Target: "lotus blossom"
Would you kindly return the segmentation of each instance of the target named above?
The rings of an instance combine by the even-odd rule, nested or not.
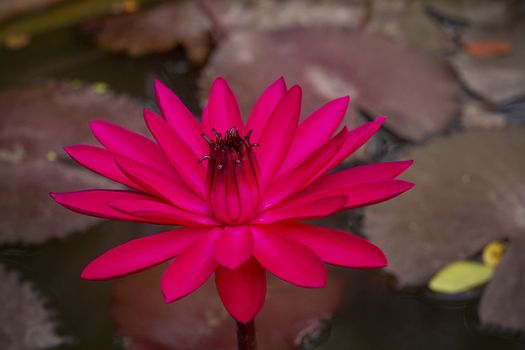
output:
[[[257,100],[245,125],[235,97],[224,79],[218,77],[214,82],[200,123],[176,96],[158,80],[155,84],[156,94],[162,117],[150,110],[144,111],[145,122],[156,141],[105,121],[95,121],[90,124],[94,135],[104,148],[87,145],[70,146],[64,149],[74,160],[89,169],[130,188],[125,190],[93,190],[50,194],[58,203],[76,212],[102,218],[178,226],[165,232],[136,239],[108,251],[89,264],[80,277],[90,280],[105,280],[133,273],[172,259],[162,276],[161,289],[167,304],[194,292],[214,273],[218,293],[225,307],[236,320],[244,323],[253,319],[262,308],[266,294],[266,270],[285,281],[303,287],[324,287],[326,279],[326,264],[355,268],[377,268],[386,266],[387,260],[379,248],[356,235],[302,223],[306,220],[321,218],[340,211],[385,201],[411,188],[413,184],[395,178],[411,165],[411,161],[389,162],[354,167],[343,171],[329,172],[368,140],[380,127],[385,118],[381,117],[350,131],[345,127],[339,130],[349,102],[349,97],[339,98],[325,104],[300,123],[301,87],[295,86],[288,89],[283,78],[270,85]]]

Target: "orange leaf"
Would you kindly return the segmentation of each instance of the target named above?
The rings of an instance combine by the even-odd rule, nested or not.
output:
[[[464,46],[466,51],[472,56],[477,58],[481,58],[501,56],[506,55],[510,53],[512,49],[512,45],[508,42],[498,41],[474,41],[465,44]]]

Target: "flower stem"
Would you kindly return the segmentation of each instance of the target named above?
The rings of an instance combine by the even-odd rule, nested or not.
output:
[[[256,345],[255,326],[253,320],[245,324],[237,321],[237,332],[238,346],[238,350],[256,350],[257,346]]]

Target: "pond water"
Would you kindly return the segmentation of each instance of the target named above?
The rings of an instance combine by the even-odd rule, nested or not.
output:
[[[332,335],[328,342],[319,348],[329,350],[432,349],[493,349],[512,350],[525,349],[524,336],[503,333],[497,330],[484,328],[479,325],[476,313],[479,293],[463,299],[442,301],[427,295],[424,290],[395,291],[391,277],[379,271],[339,271],[348,282],[343,306],[335,318]],[[53,240],[44,244],[25,247],[12,246],[1,248],[1,260],[9,267],[19,271],[25,279],[32,281],[47,298],[60,323],[59,332],[71,338],[70,342],[59,349],[122,349],[121,340],[116,336],[107,312],[112,282],[93,283],[80,280],[79,274],[85,264],[104,251],[137,235],[137,225],[118,223],[101,223],[88,232],[74,234],[63,240]],[[75,30],[66,29],[36,37],[31,45],[20,51],[0,52],[0,87],[39,82],[51,79],[80,80],[90,82],[106,82],[114,91],[127,93],[144,101],[145,105],[152,105],[153,90],[152,83],[154,78],[161,78],[196,112],[199,107],[197,89],[199,70],[186,61],[182,51],[136,59],[103,53],[95,48]]]

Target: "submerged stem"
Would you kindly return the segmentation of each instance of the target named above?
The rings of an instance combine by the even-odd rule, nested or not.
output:
[[[238,346],[238,350],[256,350],[257,346],[256,347],[256,343],[255,326],[253,320],[245,324],[237,321],[237,332]]]

